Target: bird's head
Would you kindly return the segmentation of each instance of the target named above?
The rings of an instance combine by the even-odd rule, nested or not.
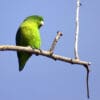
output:
[[[44,20],[42,16],[37,15],[33,15],[28,17],[24,20],[30,20],[35,22],[33,23],[36,23],[38,27],[39,28],[44,25]]]

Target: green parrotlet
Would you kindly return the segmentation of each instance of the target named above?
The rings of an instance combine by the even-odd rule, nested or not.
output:
[[[41,43],[41,39],[39,30],[40,28],[44,23],[43,17],[37,15],[33,15],[28,17],[21,23],[21,25],[19,27],[19,28],[16,35],[16,45],[19,46],[29,46],[33,48],[34,49],[40,49]],[[19,64],[19,71],[22,71],[27,61],[32,55],[31,53],[21,52],[23,51],[17,51],[18,60]]]

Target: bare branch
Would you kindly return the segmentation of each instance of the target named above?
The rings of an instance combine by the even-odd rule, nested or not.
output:
[[[51,46],[49,51],[50,51],[52,54],[58,41],[62,35],[62,33],[61,32],[57,32],[57,34]]]
[[[81,5],[80,0],[77,0],[76,13],[76,25],[75,38],[75,44],[74,49],[75,59],[79,60],[78,48],[79,34],[79,15],[80,7],[82,4]],[[84,66],[86,69],[87,73],[86,78],[87,92],[87,97],[89,98],[90,97],[89,94],[89,74],[90,70],[89,72],[89,66],[88,65],[84,65]]]
[[[86,72],[87,72],[86,76],[86,80],[87,92],[87,98],[90,98],[89,87],[89,72],[90,74],[89,66],[87,65],[83,66],[86,68]]]
[[[52,56],[50,51],[43,50],[33,49],[30,47],[25,47],[17,46],[5,45],[1,45],[0,47],[0,51],[5,51],[9,50],[10,51],[21,51],[28,52],[34,54],[36,54],[48,57],[54,59],[61,61],[66,62],[73,64],[78,64],[86,66],[91,64],[91,63],[84,61],[79,60],[66,57],[55,54],[52,54]]]
[[[79,31],[79,16],[80,4],[80,0],[77,0],[77,4],[76,13],[76,25],[75,38],[75,48],[74,46],[75,59],[79,59],[78,48],[78,43]]]

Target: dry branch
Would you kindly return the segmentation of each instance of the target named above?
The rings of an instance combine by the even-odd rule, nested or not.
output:
[[[75,44],[74,49],[75,59],[79,59],[78,49],[78,45],[79,35],[79,17],[80,5],[80,0],[77,0],[76,13],[76,25],[75,38]]]
[[[51,46],[49,51],[50,51],[52,54],[58,41],[62,35],[62,33],[61,32],[57,32],[57,34]]]
[[[76,25],[75,38],[75,44],[74,49],[75,59],[79,60],[78,46],[79,36],[79,19],[80,7],[81,5],[80,0],[77,0],[76,7]],[[89,94],[89,71],[90,73],[89,68],[88,66],[90,65],[84,65],[84,66],[86,69],[87,73],[86,78],[87,92],[87,97],[89,98],[90,97]]]
[[[43,50],[33,49],[30,47],[14,46],[8,45],[1,45],[0,47],[0,51],[21,51],[28,52],[34,54],[36,54],[44,56],[57,60],[67,62],[73,64],[78,64],[86,66],[91,64],[88,62],[79,60],[66,57],[55,54],[52,54],[52,56],[50,51]]]

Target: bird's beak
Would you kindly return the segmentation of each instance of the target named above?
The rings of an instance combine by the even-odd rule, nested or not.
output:
[[[43,26],[44,25],[44,21],[41,21],[41,26]]]

